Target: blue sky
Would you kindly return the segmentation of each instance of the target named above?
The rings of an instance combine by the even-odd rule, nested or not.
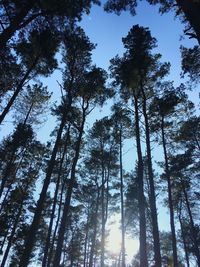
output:
[[[118,54],[122,55],[124,51],[122,41],[122,37],[126,36],[129,30],[133,25],[138,24],[145,27],[149,27],[153,37],[157,38],[158,46],[155,51],[162,54],[162,61],[169,61],[171,64],[171,72],[169,76],[169,79],[174,81],[174,85],[179,85],[180,81],[181,63],[180,53],[179,49],[180,45],[188,46],[192,46],[195,42],[186,37],[180,41],[180,38],[183,33],[183,29],[184,27],[178,19],[174,19],[174,14],[170,13],[161,16],[158,12],[158,6],[151,6],[145,1],[140,1],[137,10],[137,15],[133,17],[128,12],[124,12],[119,16],[104,12],[102,7],[94,6],[89,15],[84,15],[81,25],[92,42],[97,44],[97,46],[93,53],[93,60],[96,65],[107,70],[109,66],[109,60]],[[49,89],[53,92],[53,101],[58,100],[60,95],[60,90],[57,81],[62,84],[62,76],[60,71],[56,70],[50,78],[42,79],[45,85],[48,85]],[[55,123],[54,119],[50,118],[45,126],[38,131],[39,137],[44,142],[49,139],[50,132],[54,129]],[[127,163],[127,167],[129,170],[134,168],[134,161],[135,157],[134,146],[134,139],[129,144],[129,151],[124,158]],[[97,111],[92,114],[86,127],[90,127],[93,121],[109,113],[109,104],[103,108],[101,113]],[[168,217],[166,217],[166,209],[159,209],[160,215],[160,225],[162,225],[162,229],[168,227]],[[12,127],[2,127],[1,135],[5,135],[9,133]],[[198,91],[196,90],[192,95],[193,98],[197,98]],[[11,121],[10,116],[5,120]]]

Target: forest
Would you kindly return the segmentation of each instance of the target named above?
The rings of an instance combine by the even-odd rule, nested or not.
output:
[[[199,215],[200,193],[200,124],[199,99],[192,94],[198,91],[200,79],[200,0],[32,0],[0,0],[0,267],[200,267],[200,220]],[[190,43],[189,47],[182,45],[182,40],[176,40],[180,48],[180,59],[181,73],[176,73],[181,82],[177,85],[169,76],[173,65],[168,61],[163,60],[158,41],[151,32],[151,28],[135,23],[121,37],[122,53],[109,58],[109,69],[100,68],[92,55],[99,44],[93,43],[82,25],[82,21],[89,18],[92,7],[99,6],[107,16],[136,16],[140,2],[145,2],[158,13],[158,26],[160,17],[171,13],[183,28],[182,35]],[[111,228],[119,235],[119,248],[115,251],[116,239],[111,238]],[[134,238],[138,244],[137,250],[131,242]],[[57,88],[51,91],[52,79]],[[169,44],[172,36],[167,36]],[[163,225],[168,222],[169,228]],[[53,129],[48,133],[47,128]]]

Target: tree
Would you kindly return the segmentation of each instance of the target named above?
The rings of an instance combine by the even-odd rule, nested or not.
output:
[[[121,216],[121,227],[122,243],[121,247],[122,259],[122,267],[126,267],[126,261],[125,257],[126,253],[125,246],[125,220],[124,215],[125,217],[124,206],[124,186],[123,167],[122,156],[123,142],[125,138],[130,138],[131,134],[131,126],[130,111],[124,108],[119,104],[121,103],[116,103],[112,108],[113,113],[110,120],[114,121],[114,127],[116,142],[119,146],[119,155],[120,175],[120,186]]]
[[[193,1],[185,0],[173,0],[175,1],[166,0],[162,1],[158,0],[148,0],[146,1],[153,5],[158,4],[160,4],[160,11],[161,13],[168,12],[172,10],[174,10],[176,15],[178,16],[185,22],[190,26],[186,25],[185,34],[187,35],[191,38],[196,38],[200,45],[200,25],[198,15],[200,12],[200,5],[199,1],[191,0]],[[105,5],[105,10],[111,12],[109,11],[114,11],[119,14],[122,10],[130,10],[131,14],[135,15],[135,9],[137,6],[137,0],[129,0],[125,1],[119,0],[108,0]]]
[[[170,172],[169,159],[169,150],[166,130],[168,127],[173,125],[173,121],[167,120],[167,119],[176,114],[176,110],[182,105],[180,104],[185,102],[186,96],[183,90],[181,89],[185,88],[181,86],[175,89],[172,84],[168,83],[164,83],[164,89],[163,93],[161,97],[156,96],[152,104],[152,110],[157,110],[156,113],[159,117],[159,121],[157,116],[156,121],[157,126],[154,125],[154,131],[158,125],[160,129],[161,133],[161,142],[163,147],[164,157],[164,166],[165,170],[164,175],[167,181],[168,201],[170,212],[170,223],[172,235],[173,258],[173,262],[174,266],[178,266],[177,247],[174,212],[173,195],[172,190],[172,180]]]
[[[200,74],[199,76],[200,67],[200,49],[197,45],[192,48],[186,48],[182,46],[181,45],[182,63],[183,76],[185,75],[189,75],[190,81],[191,81],[196,84],[198,84],[200,80]]]
[[[95,47],[91,44],[81,28],[77,27],[73,27],[70,33],[68,32],[64,39],[65,41],[67,37],[66,48],[65,53],[68,52],[65,56],[65,60],[66,64],[65,73],[68,74],[66,79],[64,82],[64,86],[66,94],[63,96],[61,109],[60,124],[57,133],[56,139],[48,165],[44,182],[39,199],[37,205],[32,223],[30,227],[29,235],[27,236],[25,248],[23,255],[21,260],[20,267],[27,266],[32,249],[34,244],[35,238],[35,234],[38,228],[39,222],[41,218],[43,206],[51,179],[59,146],[61,139],[63,131],[65,125],[73,102],[77,96],[76,91],[75,80],[76,82],[75,76],[78,81],[78,75],[80,75],[80,71],[86,70],[90,62],[90,51]]]
[[[83,1],[79,1],[75,4],[69,1],[65,0],[60,1],[57,3],[53,1],[49,1],[35,2],[34,0],[26,1],[21,0],[17,1],[10,0],[5,2],[3,0],[0,5],[1,11],[0,15],[1,23],[1,32],[0,37],[1,49],[6,46],[6,44],[10,39],[18,34],[23,30],[37,29],[39,25],[39,30],[40,30],[46,27],[58,33],[57,29],[65,27],[69,19],[81,19],[82,13],[89,12],[92,3],[99,4],[99,0]]]
[[[160,80],[166,75],[169,67],[167,63],[163,64],[159,62],[160,54],[152,55],[151,50],[156,46],[156,42],[155,38],[151,37],[150,31],[146,28],[135,25],[129,32],[126,38],[123,38],[124,45],[127,50],[122,58],[117,57],[112,60],[111,70],[115,79],[115,83],[120,86],[121,92],[121,96],[128,102],[131,97],[134,106],[135,124],[135,131],[138,160],[138,166],[137,170],[138,172],[139,196],[140,222],[140,236],[141,248],[140,252],[141,266],[146,266],[147,262],[146,248],[146,238],[145,211],[144,184],[143,180],[144,168],[141,144],[140,115],[140,102],[142,105],[142,109],[144,118],[148,163],[148,170],[150,185],[150,202],[153,228],[154,248],[156,266],[161,266],[161,261],[159,239],[159,234],[157,218],[157,214],[155,192],[153,172],[151,158],[150,132],[149,119],[147,111],[147,98],[154,94],[154,88],[158,82]]]
[[[35,84],[32,86],[28,85],[27,88],[26,92],[22,92],[22,93],[17,100],[14,106],[15,112],[13,115],[15,121],[19,121],[24,124],[31,124],[33,127],[34,123],[36,126],[41,124],[43,121],[41,118],[45,116],[48,110],[48,103],[50,99],[51,95],[48,91],[47,87],[43,87],[42,84]]]
[[[73,189],[76,179],[76,168],[79,157],[81,144],[82,142],[82,138],[84,131],[85,122],[86,118],[94,108],[94,107],[98,105],[102,105],[106,99],[110,96],[110,90],[107,90],[105,86],[106,76],[105,71],[99,68],[95,67],[91,67],[91,70],[87,71],[88,72],[82,74],[82,77],[79,77],[80,79],[77,84],[75,82],[74,86],[79,90],[77,93],[81,102],[81,106],[82,116],[81,120],[80,125],[77,126],[79,132],[75,148],[75,153],[71,169],[69,186],[67,192],[66,200],[60,227],[57,247],[53,265],[56,266],[59,264],[61,255],[65,229],[67,220],[66,219],[69,211],[71,198]]]
[[[21,74],[16,83],[13,94],[9,100],[0,116],[0,122],[1,124],[5,117],[8,113],[11,107],[21,91],[22,91],[25,84],[29,80],[35,78],[39,76],[47,76],[52,73],[57,66],[57,61],[54,57],[58,47],[58,41],[57,37],[52,34],[50,30],[45,29],[41,32],[36,30],[29,33],[28,37],[23,37],[21,42],[16,45],[16,52],[20,61],[21,66],[22,64],[22,69]]]

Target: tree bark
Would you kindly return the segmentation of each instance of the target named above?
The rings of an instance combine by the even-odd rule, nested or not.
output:
[[[119,143],[120,163],[120,187],[121,205],[121,227],[122,243],[121,247],[122,259],[122,267],[124,267],[126,266],[125,251],[125,229],[124,212],[124,191],[123,176],[123,172],[122,155],[122,130],[120,127],[120,133],[119,131],[120,136]]]
[[[188,267],[190,267],[190,265],[188,251],[187,249],[185,236],[183,224],[180,212],[178,216],[179,217],[179,221],[181,230],[181,234],[183,241],[184,250],[185,254],[185,258],[187,266]]]
[[[162,142],[164,154],[165,168],[165,172],[167,180],[168,190],[168,199],[170,214],[170,222],[172,237],[173,258],[173,265],[174,267],[178,267],[177,247],[176,235],[174,219],[174,210],[172,196],[171,180],[170,176],[168,158],[166,144],[165,134],[164,127],[164,117],[162,117],[161,120],[161,126]]]
[[[98,187],[97,195],[96,206],[94,220],[94,230],[91,243],[90,257],[89,260],[89,267],[93,267],[94,255],[95,247],[96,243],[97,227],[97,222],[99,207],[100,190]]]
[[[88,108],[84,108],[83,111],[83,116],[78,138],[76,145],[75,151],[75,155],[73,161],[68,189],[67,191],[67,195],[65,203],[62,217],[59,231],[58,236],[58,240],[54,258],[53,265],[52,267],[57,267],[60,265],[60,261],[62,252],[62,250],[64,239],[65,230],[67,222],[68,215],[70,207],[71,198],[75,181],[76,179],[75,174],[76,176],[76,168],[79,157],[82,138],[86,116],[86,109]]]
[[[53,250],[56,238],[57,231],[59,224],[61,213],[63,198],[64,189],[66,182],[65,184],[65,180],[62,185],[61,191],[60,194],[60,198],[58,212],[56,223],[54,231],[52,240],[51,245],[49,251],[47,266],[47,267],[51,267],[50,266],[52,259]]]
[[[183,191],[186,203],[186,206],[187,208],[190,221],[191,231],[194,247],[195,251],[195,255],[197,260],[197,263],[198,267],[200,267],[200,254],[198,245],[197,234],[195,227],[195,226],[191,210],[189,201],[187,192],[186,191],[186,190],[183,179],[182,178],[181,176],[181,184]]]
[[[64,126],[65,126],[68,111],[69,111],[71,104],[71,100],[63,115],[57,135],[56,141],[52,152],[51,158],[49,162],[46,175],[43,186],[36,208],[33,220],[29,230],[29,233],[25,242],[25,248],[20,261],[19,267],[27,267],[30,257],[35,241],[36,232],[39,226],[40,221],[42,213],[43,207],[46,197],[47,192],[51,179],[52,173],[54,168],[56,156],[58,151]]]
[[[146,240],[146,224],[145,207],[145,203],[143,175],[143,162],[141,146],[140,139],[139,120],[138,105],[138,100],[136,96],[134,96],[134,102],[135,120],[135,124],[136,144],[137,148],[138,164],[137,176],[138,184],[138,194],[139,214],[139,225],[140,231],[139,235],[140,245],[139,251],[140,255],[140,267],[148,267],[147,253]]]
[[[68,141],[69,139],[70,130],[70,126],[68,126],[67,135],[64,146],[64,150],[63,151],[59,169],[58,174],[54,196],[53,207],[52,206],[51,216],[49,224],[47,237],[45,246],[43,259],[42,263],[42,267],[45,267],[47,262],[47,258],[50,244],[51,235],[53,224],[54,217],[55,213],[57,200],[60,183],[61,178],[61,174],[64,160],[66,154]]]
[[[155,191],[154,178],[152,164],[151,145],[150,140],[149,123],[149,119],[147,114],[146,105],[146,97],[143,89],[142,87],[143,101],[143,113],[145,125],[146,146],[147,154],[147,162],[148,172],[150,191],[150,207],[152,224],[153,232],[154,255],[155,265],[157,267],[161,267],[161,260],[160,245],[160,241],[158,224],[158,220],[156,202],[156,196]]]
[[[15,220],[14,224],[12,228],[11,233],[8,239],[8,243],[6,249],[2,260],[1,267],[4,267],[6,263],[7,258],[12,245],[13,240],[18,224],[22,211],[23,205],[23,200],[20,206],[16,217]]]

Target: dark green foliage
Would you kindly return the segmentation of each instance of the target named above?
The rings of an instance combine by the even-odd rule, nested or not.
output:
[[[181,47],[182,61],[182,65],[183,75],[188,75],[191,81],[198,84],[200,80],[200,49],[197,45],[192,48],[186,48],[182,46]]]

